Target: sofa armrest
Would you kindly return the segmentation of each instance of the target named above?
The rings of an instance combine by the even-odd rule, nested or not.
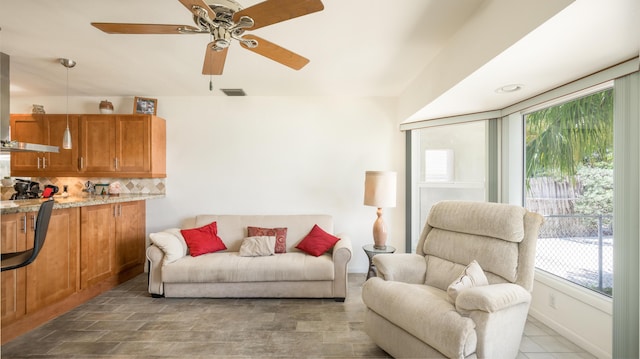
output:
[[[333,287],[334,297],[338,300],[343,300],[346,298],[348,283],[348,264],[352,256],[352,243],[350,237],[344,234],[335,235],[341,239],[334,245],[332,252],[332,258],[334,266],[334,281]]]
[[[377,276],[383,279],[391,281],[397,281],[416,284],[425,284],[426,266],[426,262],[425,257],[414,253],[400,253],[398,254],[392,254],[378,255],[373,258],[373,262],[377,269]]]
[[[506,308],[531,301],[531,294],[521,286],[510,283],[503,283],[476,287],[462,290],[456,299],[455,306],[460,311],[472,311],[477,310],[490,313],[497,312]]]
[[[148,289],[149,293],[153,296],[160,296],[164,294],[163,290],[162,273],[162,267],[164,260],[165,253],[158,247],[152,244],[147,248],[146,252],[146,256],[149,262],[148,274]]]

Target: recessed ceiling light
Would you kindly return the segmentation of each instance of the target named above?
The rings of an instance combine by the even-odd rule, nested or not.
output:
[[[518,91],[522,89],[524,85],[520,84],[509,84],[496,89],[495,92],[500,93],[509,93]]]

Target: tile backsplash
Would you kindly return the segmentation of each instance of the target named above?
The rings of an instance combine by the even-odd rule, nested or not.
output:
[[[30,179],[40,183],[41,191],[45,185],[50,184],[58,186],[61,193],[63,190],[63,186],[67,185],[70,196],[82,196],[84,192],[82,191],[87,181],[91,181],[94,184],[109,184],[115,182],[120,182],[120,193],[125,194],[165,194],[165,178],[93,178],[71,177],[34,177]],[[12,187],[2,186],[2,200],[8,200],[15,191]]]

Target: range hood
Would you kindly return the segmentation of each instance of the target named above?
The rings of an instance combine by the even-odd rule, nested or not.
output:
[[[49,152],[58,153],[60,147],[41,144],[28,143],[16,141],[12,141],[10,136],[10,87],[9,64],[10,59],[9,55],[0,52],[0,120],[1,124],[0,129],[0,135],[1,139],[0,146],[0,152]]]

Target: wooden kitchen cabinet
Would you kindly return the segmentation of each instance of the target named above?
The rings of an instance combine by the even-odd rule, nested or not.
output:
[[[144,264],[145,236],[145,201],[135,201],[85,207],[81,208],[81,254],[80,265],[81,271],[80,280],[82,289],[90,287],[114,275],[121,273],[137,266],[141,268]]]
[[[42,115],[10,115],[11,139],[24,142],[40,144],[44,144],[45,140],[45,124]],[[12,176],[19,176],[22,171],[39,174],[41,169],[42,153],[24,152],[16,152],[11,154],[11,170]]]
[[[11,138],[18,141],[59,147],[59,153],[14,152],[11,156],[11,176],[40,176],[47,175],[70,176],[77,175],[78,171],[77,159],[78,155],[78,115],[69,115],[69,126],[72,137],[72,149],[62,149],[62,139],[67,123],[67,115],[24,114],[26,115],[11,115]]]
[[[52,213],[44,246],[35,261],[28,266],[8,271],[2,272],[2,325],[13,322],[26,314],[34,312],[51,304],[62,300],[77,291],[78,283],[77,269],[78,257],[79,233],[78,229],[79,211],[77,207],[67,209],[55,209]],[[33,242],[37,212],[2,214],[2,252],[12,252],[25,250],[33,247]]]
[[[2,272],[0,286],[1,313],[0,318],[3,344],[39,326],[99,294],[144,272],[146,204],[144,200],[63,208],[55,208],[52,213],[44,246],[38,257],[32,264],[18,269]],[[3,213],[0,217],[1,222],[0,231],[2,252],[12,252],[24,250],[33,244],[34,228],[37,211],[33,212]]]
[[[26,295],[26,307],[27,313],[31,313],[66,298],[78,290],[78,261],[79,239],[79,208],[53,209],[50,220],[45,243],[36,260],[26,267],[27,278]],[[28,233],[33,233],[35,220],[29,220]]]
[[[80,254],[80,277],[81,289],[85,289],[98,283],[106,279],[115,274],[115,238],[114,215],[113,205],[96,205],[96,206],[81,207],[81,224],[80,229],[81,233]]]
[[[0,321],[4,324],[11,323],[25,315],[26,311],[26,267],[0,273],[1,287],[1,308]],[[1,216],[0,245],[2,253],[7,253],[27,250],[27,213],[16,213],[14,214],[4,214]]]
[[[117,214],[115,226],[116,232],[116,247],[115,251],[116,259],[116,269],[118,273],[128,270],[137,266],[143,266],[145,261],[146,233],[146,206],[144,201],[136,201],[134,202],[126,202],[117,204],[116,212]]]
[[[85,115],[80,118],[80,170],[84,175],[118,177],[166,177],[166,125],[164,120],[155,116],[134,114],[136,115]]]
[[[13,114],[11,118],[12,139],[25,142],[58,146],[60,153],[13,152],[11,156],[11,175],[31,177],[50,176],[79,176],[123,178],[166,178],[166,121],[156,116],[139,114],[125,115],[69,115],[69,125],[72,136],[72,148],[67,150],[61,148],[67,114]]]

